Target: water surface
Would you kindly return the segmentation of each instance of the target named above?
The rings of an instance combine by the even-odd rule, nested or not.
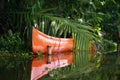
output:
[[[40,59],[40,57],[27,57],[29,58],[24,57],[10,56],[0,56],[0,80],[31,80],[31,76],[36,75],[34,74],[38,74],[40,73],[42,67],[38,68],[39,64],[43,66],[43,63],[45,63],[44,61],[47,61],[44,59]],[[84,75],[80,75],[80,79],[79,77],[78,80],[120,80],[120,68],[118,63],[117,65],[117,59],[119,63],[118,56],[116,53],[111,53],[109,54],[104,54],[103,56],[103,60],[101,62],[101,66],[98,70],[94,71],[89,74],[89,73]],[[32,68],[34,67],[35,69],[40,69],[35,72],[36,73],[32,73]],[[36,66],[33,66],[32,63],[36,64]],[[41,75],[45,77],[46,73],[45,75]],[[48,63],[48,65],[46,64],[48,67],[49,65]],[[55,67],[58,65],[57,63]],[[42,78],[42,80],[44,80],[44,78]],[[67,80],[71,80],[71,79],[67,79]],[[39,80],[41,80],[41,79],[40,77]],[[73,80],[77,80],[75,79],[73,79]],[[36,72],[38,71],[40,71],[38,72]],[[35,63],[36,62],[38,63]],[[44,65],[45,66],[45,64]]]

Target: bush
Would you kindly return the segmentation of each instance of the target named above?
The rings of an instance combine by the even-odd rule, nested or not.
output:
[[[117,43],[110,40],[104,39],[103,42],[104,46],[104,50],[107,52],[113,51],[117,51]]]
[[[14,33],[10,30],[9,29],[6,37],[4,36],[5,37],[1,36],[0,39],[0,51],[4,51],[15,52],[26,51],[27,50],[28,52],[28,47],[26,46],[24,41],[20,38],[20,33]]]

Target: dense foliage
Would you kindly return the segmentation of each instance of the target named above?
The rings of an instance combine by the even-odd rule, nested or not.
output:
[[[2,36],[6,35],[6,34],[10,28],[13,32],[20,32],[20,35],[21,37],[26,36],[21,32],[24,32],[27,25],[29,25],[32,19],[32,23],[35,16],[31,16],[30,19],[26,14],[22,15],[23,14],[18,12],[27,12],[31,14],[35,14],[36,12],[40,14],[50,14],[59,17],[76,21],[82,24],[91,26],[95,28],[97,32],[101,33],[105,39],[111,40],[117,42],[117,27],[119,23],[119,16],[120,18],[119,11],[120,8],[119,1],[113,0],[78,0],[74,1],[66,0],[67,1],[61,0],[40,0],[22,0],[18,2],[19,1],[13,0],[1,0],[1,11],[4,13],[0,13],[1,17],[0,15],[0,33]],[[10,12],[12,13],[7,13]],[[16,12],[18,13],[15,13]],[[21,17],[22,16],[24,17]]]
[[[29,50],[27,46],[26,46],[24,41],[22,41],[22,39],[20,37],[20,33],[13,33],[10,29],[7,34],[6,32],[6,37],[4,36],[5,37],[1,36],[0,39],[0,51],[11,52],[20,52],[27,51],[28,53]]]
[[[67,37],[68,34],[72,35],[75,41],[75,58],[74,63],[72,66],[55,71],[55,75],[52,76],[52,78],[69,78],[71,75],[75,74],[75,76],[79,78],[81,74],[91,73],[93,69],[95,69],[99,67],[101,58],[96,58],[95,56],[95,63],[94,61],[89,63],[88,54],[89,45],[92,41],[93,44],[98,44],[96,45],[101,51],[101,45],[102,44],[98,45],[100,41],[104,44],[102,46],[104,50],[104,51],[108,51],[111,49],[116,48],[116,44],[112,43],[117,41],[117,27],[119,23],[120,17],[120,5],[118,0],[20,0],[19,2],[16,0],[1,0],[2,5],[0,5],[0,34],[0,50],[4,51],[29,51],[28,47],[26,46],[26,42],[31,48],[31,26],[34,26],[33,25],[43,32],[52,36],[63,37]],[[95,65],[96,61],[98,65]],[[82,49],[83,51],[79,51]],[[84,51],[85,49],[86,51],[85,53]],[[58,77],[61,76],[63,77]]]

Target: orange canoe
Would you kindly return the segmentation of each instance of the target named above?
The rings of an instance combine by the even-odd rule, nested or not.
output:
[[[50,46],[52,47],[52,52],[54,53],[58,52],[62,52],[71,51],[73,49],[74,41],[72,38],[58,38],[50,36],[47,35],[41,32],[37,29],[34,27],[33,26],[32,33],[32,50],[35,55],[37,51],[44,51],[42,52],[47,53],[48,52],[47,47]]]
[[[47,56],[43,55],[45,56],[42,56],[42,59],[38,60],[37,58],[33,58],[32,62],[31,75],[31,80],[36,80],[47,74],[48,74],[48,72],[54,69],[61,68],[59,67],[64,67],[72,64],[74,56],[72,52],[63,52],[65,53],[60,53],[54,54],[50,57],[53,57],[51,59],[51,63],[47,64]]]

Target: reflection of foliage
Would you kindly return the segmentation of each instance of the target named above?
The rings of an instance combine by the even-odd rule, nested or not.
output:
[[[69,80],[73,79],[74,80],[79,79],[77,80],[82,79],[83,80],[83,78],[86,80],[88,79],[85,77],[86,75],[90,75],[88,74],[92,73],[100,67],[101,62],[100,62],[102,58],[101,59],[101,55],[97,54],[99,55],[96,55],[95,60],[94,62],[94,60],[89,63],[86,65],[77,67],[78,64],[75,64],[74,66],[74,64],[71,66],[66,67],[62,68],[55,69],[51,71],[50,71],[48,75],[41,78],[38,80],[56,80],[54,79],[63,80]],[[97,62],[96,60],[97,58],[98,60]],[[85,75],[84,77],[83,75],[84,75]],[[87,76],[88,78],[89,76]],[[95,63],[97,64],[94,64]]]
[[[19,66],[21,64],[21,62],[19,62],[19,61],[23,61],[24,62],[26,60],[26,61],[28,60],[29,61],[31,59],[25,58],[25,57],[21,57],[19,56],[19,58],[18,57],[13,57],[17,55],[14,55],[14,56],[9,56],[9,57],[8,56],[0,56],[0,68],[1,66],[4,66],[5,69],[12,69],[15,68],[16,66]],[[27,57],[28,57],[28,56]],[[29,57],[30,58],[30,57]],[[18,62],[17,62],[18,61]]]
[[[96,65],[92,64],[93,63],[86,65],[88,66],[81,67],[83,68],[77,68],[79,69],[76,68],[74,72],[74,70],[68,73],[64,74],[62,74],[62,70],[63,72],[63,73],[67,71],[67,69],[69,69],[70,71],[71,68],[63,68],[55,70],[53,70],[53,71],[49,73],[49,75],[42,77],[44,78],[38,79],[41,80],[48,80],[46,79],[52,80],[56,79],[61,80],[72,80],[70,79],[77,80],[117,80],[119,79],[119,75],[120,69],[119,71],[119,66],[116,65],[117,55],[117,53],[113,53],[103,54],[102,57],[100,53],[96,55],[97,60],[96,62],[96,58],[95,61]],[[50,76],[52,77],[49,77]]]
[[[0,79],[3,80],[3,79],[6,80],[22,80],[20,79],[25,80],[30,80],[30,70],[31,66],[30,68],[31,64],[31,59],[29,56],[29,59],[27,55],[27,57],[21,56],[16,57],[18,56],[15,57],[15,55],[13,56],[14,55],[10,56],[6,56],[0,55]]]

